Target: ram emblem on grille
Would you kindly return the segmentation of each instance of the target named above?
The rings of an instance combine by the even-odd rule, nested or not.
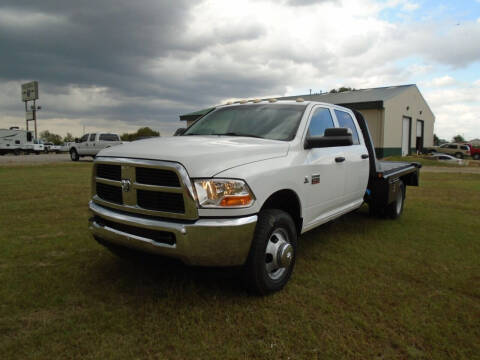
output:
[[[127,179],[123,179],[121,180],[122,190],[124,192],[126,192],[130,191],[131,181]]]

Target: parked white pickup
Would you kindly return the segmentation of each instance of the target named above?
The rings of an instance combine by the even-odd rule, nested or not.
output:
[[[123,143],[120,138],[117,134],[107,133],[90,133],[83,135],[81,139],[76,139],[75,143],[71,145],[69,150],[70,156],[72,161],[78,161],[80,157],[88,156],[95,157],[100,150],[113,146],[118,145]]]

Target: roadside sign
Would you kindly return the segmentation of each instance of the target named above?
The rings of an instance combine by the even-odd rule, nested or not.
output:
[[[27,121],[32,120],[34,119],[33,115],[33,111],[28,111],[30,112],[26,112],[26,119]]]
[[[22,93],[22,101],[25,101],[36,100],[39,98],[38,87],[38,81],[31,81],[33,82],[26,83],[21,85]]]

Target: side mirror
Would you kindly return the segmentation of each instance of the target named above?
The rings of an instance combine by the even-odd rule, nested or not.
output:
[[[327,128],[324,133],[324,136],[308,136],[305,140],[304,149],[316,148],[330,147],[341,146],[348,146],[353,145],[353,140],[351,130],[347,128]]]
[[[79,139],[77,138],[76,137],[74,141],[76,142],[74,143],[79,143]]]
[[[179,136],[183,134],[186,130],[186,128],[178,128],[175,132],[173,136]]]

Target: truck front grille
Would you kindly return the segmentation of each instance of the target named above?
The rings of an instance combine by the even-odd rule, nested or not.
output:
[[[190,179],[184,168],[180,164],[171,162],[136,159],[97,157],[94,165],[92,182],[93,194],[93,201],[100,205],[127,212],[156,217],[193,220],[198,218],[198,211]]]
[[[117,180],[120,181],[121,179],[121,167],[120,165],[98,164],[96,168],[96,176],[102,178],[113,180]]]
[[[101,183],[96,183],[96,190],[97,194],[101,199],[118,204],[122,204],[122,189],[119,187],[114,186]]]
[[[137,201],[139,206],[143,208],[151,210],[171,212],[178,213],[184,213],[185,210],[183,197],[182,194],[174,193],[159,192],[143,190],[137,190]]]
[[[177,175],[174,171],[159,169],[152,168],[136,167],[136,180],[138,183],[152,185],[164,186],[173,187],[180,187],[180,183]]]

